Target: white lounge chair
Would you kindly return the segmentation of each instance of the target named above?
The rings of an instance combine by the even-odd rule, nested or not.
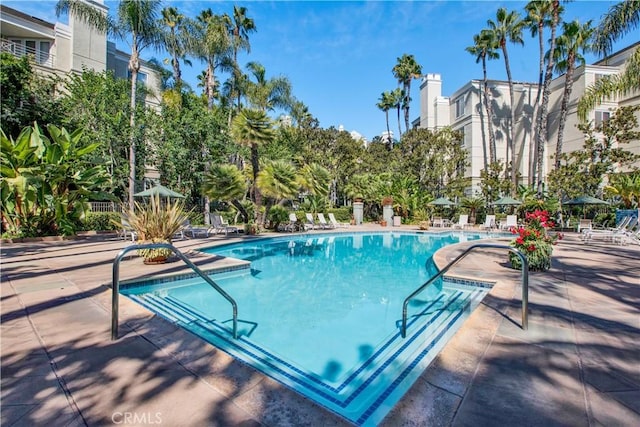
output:
[[[492,229],[496,228],[495,215],[487,215],[485,219],[485,222],[481,226],[482,229]]]
[[[580,219],[577,228],[577,232],[580,233],[586,231],[584,230],[589,230],[593,228],[591,219]]]
[[[239,228],[234,226],[230,226],[222,217],[221,215],[217,214],[210,214],[211,226],[207,235],[212,231],[216,234],[219,232],[224,232],[226,236],[230,232],[239,233]]]
[[[132,228],[128,221],[124,219],[121,219],[121,223],[122,227],[121,236],[126,241],[129,237],[133,243],[137,240],[137,235],[136,231]]]
[[[319,226],[323,229],[335,228],[334,227],[333,225],[328,223],[323,213],[317,213],[318,221]]]
[[[305,213],[306,218],[305,229],[316,229],[316,225],[314,220],[313,218],[313,214],[311,213]]]
[[[193,238],[195,238],[199,235],[203,235],[204,237],[208,237],[209,233],[209,227],[193,227],[189,220],[185,220],[183,223],[182,228],[175,233],[174,236],[176,238],[184,239],[185,235],[189,235]]]
[[[616,243],[624,244],[628,241],[627,237],[633,234],[635,228],[638,224],[638,219],[630,217],[625,217],[616,228],[606,229],[589,229],[582,233],[581,237],[585,243],[589,243],[594,239],[602,239],[606,241],[612,241]]]
[[[517,215],[507,215],[506,219],[504,223],[502,223],[500,228],[504,230],[508,230],[512,228],[513,227],[517,227],[518,225]]]
[[[435,217],[432,219],[432,223],[431,226],[435,228],[436,227],[440,227],[440,228],[444,227],[444,222],[442,217]]]
[[[470,224],[468,222],[468,215],[466,214],[462,214],[459,216],[459,220],[458,223],[453,224],[453,228],[459,228],[463,229],[470,226]]]
[[[284,226],[284,230],[287,231],[293,232],[297,231],[300,227],[299,225],[300,223],[295,213],[290,211],[289,216],[289,223]]]
[[[337,228],[341,228],[348,227],[349,224],[345,223],[341,223],[336,220],[334,213],[328,213],[329,219],[332,225]]]

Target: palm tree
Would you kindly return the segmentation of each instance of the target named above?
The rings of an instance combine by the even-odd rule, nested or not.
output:
[[[555,170],[559,169],[563,145],[564,129],[568,113],[570,96],[572,91],[574,71],[576,67],[576,63],[580,65],[584,64],[585,60],[580,53],[580,51],[584,52],[590,50],[590,40],[594,30],[591,26],[591,20],[582,25],[576,20],[569,23],[563,23],[563,34],[557,38],[557,46],[554,54],[557,56],[558,61],[555,68],[560,71],[566,71],[564,90],[561,104],[561,108],[558,129],[558,133],[555,157]]]
[[[539,109],[536,126],[537,131],[536,138],[536,145],[538,152],[536,157],[537,163],[538,180],[537,185],[538,196],[542,198],[543,192],[543,177],[544,151],[546,142],[548,109],[550,94],[550,84],[553,77],[554,59],[553,55],[548,56],[543,83],[542,100]],[[548,5],[547,13],[549,13],[551,18],[548,23],[550,28],[549,49],[550,52],[555,51],[556,35],[557,26],[560,21],[560,16],[563,10],[560,4],[559,0],[540,0]]]
[[[385,113],[386,120],[387,138],[386,143],[387,149],[391,150],[392,144],[392,140],[389,127],[389,115],[388,113],[390,109],[394,107],[394,101],[392,93],[388,91],[382,93],[376,106]]]
[[[298,177],[298,182],[301,188],[311,194],[325,197],[328,196],[331,182],[331,173],[324,167],[316,163],[311,163],[303,166],[300,171]]]
[[[195,21],[193,38],[194,50],[197,57],[207,64],[206,74],[206,81],[205,92],[207,96],[208,107],[211,111],[214,102],[216,85],[215,72],[216,68],[229,69],[230,65],[231,42],[227,27],[230,20],[229,15],[214,15],[210,8],[202,11]]]
[[[541,148],[542,153],[537,145],[540,142],[537,136],[540,132],[538,117],[543,84],[544,74],[545,55],[544,28],[550,26],[551,22],[551,4],[547,1],[534,0],[529,2],[525,7],[527,14],[524,20],[524,25],[530,29],[532,37],[538,36],[539,50],[539,74],[538,87],[534,106],[533,117],[535,118],[534,143],[530,145],[529,157],[530,161],[529,170],[529,184],[531,185],[536,182],[535,176],[540,172],[537,167],[538,166],[537,155],[544,155],[544,144]]]
[[[587,89],[578,104],[578,115],[581,120],[586,120],[587,112],[606,99],[612,96],[623,96],[640,88],[640,49],[636,48],[625,64],[625,68],[622,74],[606,76]],[[595,32],[594,41],[594,50],[604,57],[611,51],[612,43],[628,32],[638,27],[640,20],[640,2],[636,0],[624,0],[610,8]]]
[[[231,37],[231,42],[233,54],[233,66],[231,80],[230,91],[232,98],[235,94],[237,98],[237,108],[240,109],[240,101],[241,93],[235,89],[242,73],[238,64],[237,57],[239,50],[250,52],[249,34],[256,31],[255,21],[247,16],[247,8],[234,5],[233,18],[228,27]],[[232,108],[230,108],[229,115],[229,123],[231,119]]]
[[[402,86],[404,93],[403,107],[404,111],[405,126],[405,130],[409,130],[409,108],[411,99],[410,94],[411,83],[412,79],[421,77],[422,73],[422,68],[416,61],[413,55],[403,54],[402,57],[397,58],[397,64],[392,69],[393,74],[394,76]]]
[[[246,195],[247,189],[247,185],[245,177],[241,171],[233,165],[229,164],[222,165],[218,164],[211,166],[209,170],[204,175],[202,191],[205,196],[213,200],[227,201],[235,207],[243,218],[243,222],[249,222],[249,217],[241,201]]]
[[[631,209],[634,205],[639,206],[640,204],[640,172],[635,172],[633,173],[623,173],[612,175],[609,184],[604,187],[606,192],[619,196],[626,209]]]
[[[256,184],[260,191],[265,197],[269,198],[265,207],[267,213],[273,204],[280,204],[286,200],[297,197],[299,187],[297,181],[296,172],[295,168],[290,162],[283,160],[271,160],[265,162],[262,169],[257,176]]]
[[[180,60],[184,61],[186,64],[191,65],[190,61],[186,58],[186,37],[184,24],[185,20],[184,15],[180,14],[175,7],[168,7],[161,10],[162,18],[162,23],[170,30],[165,35],[165,46],[168,52],[171,56],[170,62],[173,70],[173,75],[175,86],[178,90],[182,85],[182,73],[180,69]]]
[[[137,77],[140,67],[140,54],[145,48],[150,47],[158,49],[162,46],[162,32],[158,25],[157,12],[161,2],[157,0],[122,0],[118,5],[116,21],[112,20],[109,16],[102,13],[88,3],[81,0],[60,0],[56,6],[56,14],[67,13],[74,14],[90,26],[122,38],[127,34],[131,37],[128,43],[131,50],[128,67],[131,74],[130,115],[129,180],[129,209],[134,210],[135,177],[136,155],[135,138]]]
[[[259,171],[259,158],[258,147],[272,141],[275,137],[272,123],[264,111],[249,109],[242,109],[232,122],[231,131],[232,136],[237,143],[241,145],[250,147],[251,153],[252,175],[253,179],[252,188],[252,197],[256,207],[255,211],[258,216],[262,205],[262,196],[257,186],[257,178]],[[256,218],[257,222],[263,224],[263,218]]]
[[[400,112],[403,104],[403,100],[405,99],[404,91],[400,88],[395,88],[391,93],[390,102],[392,102],[392,108],[396,108],[397,112],[398,134],[398,139],[399,141],[402,135],[401,129]]]
[[[487,116],[489,139],[489,162],[493,164],[496,160],[496,155],[495,134],[493,128],[493,111],[489,95],[486,63],[487,59],[496,59],[500,57],[496,50],[497,45],[493,37],[493,33],[487,30],[483,30],[478,34],[474,35],[474,45],[466,48],[465,50],[476,57],[476,63],[482,62],[483,74],[483,93],[484,91],[483,102]],[[486,154],[487,150],[485,145],[485,153],[484,166],[487,167],[487,159]]]
[[[515,113],[516,105],[514,99],[513,82],[507,48],[507,41],[514,43],[523,44],[522,35],[523,23],[518,12],[514,11],[509,12],[504,8],[499,8],[496,14],[496,21],[488,20],[487,23],[493,36],[498,43],[502,51],[509,85],[510,105],[510,130],[506,148],[511,151],[511,180],[515,186],[517,185],[516,166],[515,133]]]
[[[277,108],[290,109],[293,99],[291,95],[291,84],[287,77],[283,76],[267,79],[265,67],[261,64],[257,62],[249,62],[246,67],[255,79],[255,81],[248,81],[247,96],[251,106],[262,111],[271,111]]]

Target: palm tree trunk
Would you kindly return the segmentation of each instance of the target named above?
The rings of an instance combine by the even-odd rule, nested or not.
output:
[[[538,119],[540,103],[540,98],[542,93],[542,89],[544,74],[544,46],[543,31],[544,25],[542,21],[538,24],[539,58],[539,75],[538,86],[534,106],[534,110],[532,116],[534,119],[535,125],[533,141],[530,145],[529,156],[530,163],[528,184],[531,186],[536,184],[538,171],[538,158],[539,150],[538,146],[539,140],[538,136],[540,132],[540,123]]]
[[[389,121],[389,117],[388,110],[389,109],[385,110],[386,121],[387,137],[387,142],[386,144],[389,149],[392,147],[392,143],[390,135]]]
[[[502,47],[509,87],[510,105],[510,118],[509,141],[507,141],[507,153],[510,149],[511,172],[510,175],[511,182],[513,183],[513,192],[517,187],[516,162],[515,137],[515,105],[513,89],[513,83],[506,43]],[[506,161],[510,161],[508,153]]]
[[[398,104],[397,109],[397,120],[398,122],[399,138],[398,137],[399,141],[402,135],[401,129],[400,112],[400,104]]]
[[[544,79],[542,103],[540,107],[539,126],[539,132],[537,140],[538,156],[537,155],[538,167],[538,179],[537,190],[538,196],[541,196],[543,191],[543,170],[544,156],[546,140],[547,126],[548,106],[550,94],[550,83],[552,79],[552,73],[554,64],[553,55],[549,55]],[[559,19],[559,0],[553,1],[553,15],[551,29],[549,52],[554,52],[555,48],[556,33],[556,29]]]
[[[485,109],[487,113],[487,118],[489,137],[489,163],[495,163],[497,159],[496,150],[495,134],[493,127],[493,117],[492,106],[490,101],[488,85],[486,62],[486,58],[483,58],[483,81],[484,97]]]
[[[565,77],[565,84],[561,107],[558,129],[558,134],[554,165],[556,170],[560,168],[560,157],[562,153],[563,145],[563,135],[568,113],[568,108],[570,97],[572,90],[574,69],[575,65],[575,54],[570,51],[567,61],[567,69]]]
[[[211,61],[209,61],[207,69],[207,80],[206,85],[207,85],[206,89],[207,93],[207,101],[208,110],[210,111],[213,109],[214,99],[215,77],[214,76],[214,67]]]
[[[410,128],[409,117],[410,111],[409,113],[410,107],[410,95],[411,77],[409,77],[409,79],[405,84],[406,90],[405,99],[406,101],[404,107],[405,130],[407,132]]]
[[[129,169],[129,208],[132,212],[135,206],[134,201],[135,188],[136,168],[135,130],[136,99],[137,77],[140,66],[137,48],[137,43],[132,43],[132,51],[129,64],[129,68],[131,72],[130,108],[130,124]]]
[[[251,144],[251,158],[253,178],[253,191],[254,195],[255,209],[254,218],[258,224],[262,225],[264,219],[260,212],[263,203],[262,199],[262,195],[257,185],[257,176],[259,172],[259,159],[258,148],[256,144]]]

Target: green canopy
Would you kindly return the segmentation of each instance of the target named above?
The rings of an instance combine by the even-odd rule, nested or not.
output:
[[[493,202],[494,205],[507,206],[520,205],[523,203],[522,202],[513,198],[508,196],[505,196]]]
[[[428,202],[429,205],[446,206],[452,206],[456,204],[447,198],[445,197],[441,197],[437,199],[436,199],[429,203]]]
[[[134,197],[153,197],[157,196],[169,198],[185,198],[185,196],[181,194],[167,188],[159,184],[151,188],[134,194]]]
[[[562,202],[562,204],[567,205],[590,205],[605,204],[609,204],[609,203],[605,201],[591,196],[588,196],[584,195],[586,196],[582,196],[566,201]]]

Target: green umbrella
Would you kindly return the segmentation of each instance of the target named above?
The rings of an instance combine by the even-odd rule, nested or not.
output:
[[[562,202],[562,204],[567,205],[588,205],[609,204],[608,202],[594,197],[584,195],[586,196],[582,196],[566,201]]]
[[[452,206],[457,204],[445,197],[441,197],[437,199],[436,199],[429,203],[428,202],[429,205],[444,206]]]
[[[159,184],[151,188],[134,194],[134,197],[153,197],[157,196],[169,198],[185,198],[185,196],[181,194],[167,188]]]
[[[507,206],[511,206],[520,205],[523,203],[522,202],[513,198],[508,196],[505,196],[493,202],[494,205]]]

